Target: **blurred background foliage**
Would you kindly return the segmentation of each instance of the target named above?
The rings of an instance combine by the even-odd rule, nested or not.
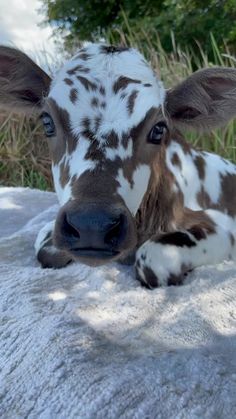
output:
[[[91,41],[103,40],[115,44],[134,46],[142,52],[151,64],[167,88],[173,86],[199,68],[217,65],[236,67],[236,0],[211,0],[207,1],[195,0],[139,0],[135,1],[129,0],[118,1],[112,0],[103,1],[95,0],[41,0],[45,21],[53,25],[56,39],[63,36],[64,42],[64,47],[60,54],[62,63],[65,56],[69,56],[80,46],[83,41]],[[0,113],[0,185],[20,185],[34,187],[42,189],[53,189],[52,182],[47,142],[43,134],[41,124],[37,119],[15,114]],[[236,121],[232,121],[228,126],[205,135],[194,133],[186,134],[195,147],[215,152],[236,162]]]
[[[119,32],[130,33],[139,33],[141,28],[148,34],[151,43],[152,37],[158,35],[161,43],[166,52],[172,52],[172,44],[170,32],[174,34],[175,42],[183,49],[189,48],[197,52],[199,44],[203,46],[206,53],[211,56],[211,35],[212,33],[220,51],[224,51],[225,43],[234,53],[236,46],[236,0],[230,0],[117,0],[42,0],[43,4],[42,8],[45,15],[45,21],[53,25],[56,31],[60,31],[65,41],[65,45],[68,49],[76,40],[81,41],[85,40],[92,41],[102,38],[106,38],[108,33],[116,41]],[[141,43],[142,37],[138,36]]]

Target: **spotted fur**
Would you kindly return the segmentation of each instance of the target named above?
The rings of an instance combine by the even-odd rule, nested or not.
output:
[[[48,225],[40,232],[35,245],[37,256],[43,267],[61,267],[77,259],[71,250],[64,232],[64,220],[67,215],[74,216],[79,210],[96,206],[100,210],[122,214],[126,221],[126,233],[111,260],[127,261],[135,259],[137,277],[146,287],[181,284],[187,272],[198,266],[236,257],[235,239],[236,217],[236,166],[216,155],[196,150],[185,141],[181,133],[184,128],[206,131],[226,123],[236,115],[236,69],[215,68],[198,71],[174,88],[167,90],[140,53],[131,48],[97,44],[91,44],[83,48],[62,67],[52,80],[23,53],[7,47],[0,47],[0,106],[26,111],[45,112],[51,117],[56,128],[56,135],[49,138],[54,183],[61,207],[56,222]],[[160,122],[167,125],[159,146],[149,141],[152,128]],[[94,258],[92,265],[108,262]],[[86,257],[78,259],[87,264]]]

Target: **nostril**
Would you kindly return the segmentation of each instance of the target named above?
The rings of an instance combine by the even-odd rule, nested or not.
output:
[[[68,217],[69,216],[65,215],[63,223],[63,229],[66,235],[69,236],[73,236],[77,238],[80,238],[80,233],[77,227],[72,224],[68,218]]]
[[[119,219],[110,224],[109,229],[109,230],[106,234],[104,239],[105,243],[111,245],[112,247],[116,247],[117,246],[121,235],[122,229],[122,219],[120,216]]]

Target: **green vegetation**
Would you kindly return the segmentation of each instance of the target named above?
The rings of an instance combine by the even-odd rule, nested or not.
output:
[[[120,31],[126,35],[130,32],[139,34],[140,41],[145,41],[140,32],[141,27],[148,35],[150,40],[157,35],[166,52],[171,52],[172,44],[170,37],[170,31],[174,33],[176,43],[183,49],[188,48],[197,51],[197,44],[204,45],[204,49],[207,54],[211,54],[211,34],[213,35],[220,50],[223,51],[225,41],[234,53],[236,42],[236,0],[118,0],[41,0],[43,4],[42,8],[45,14],[45,21],[55,26],[55,31],[63,36],[67,47],[74,44],[78,45],[78,41],[89,40],[93,41],[101,37],[105,38],[108,31],[116,40]]]
[[[27,118],[20,115],[13,114],[13,115],[2,114],[0,117],[0,177],[2,185],[20,185],[34,187],[42,189],[51,189],[52,187],[50,164],[47,145],[39,122],[33,118]],[[115,38],[119,44],[136,46],[146,56],[167,87],[173,86],[193,72],[193,57],[196,68],[208,67],[214,65],[222,65],[235,67],[236,63],[236,58],[231,56],[229,50],[225,47],[224,53],[220,51],[214,38],[211,35],[211,55],[215,59],[210,59],[209,56],[200,46],[197,52],[190,49],[184,51],[177,45],[172,35],[172,53],[167,53],[164,49],[157,34],[155,38],[151,37],[143,28],[138,31],[133,32],[127,23],[128,30],[126,34],[117,31]],[[195,147],[215,152],[231,160],[236,162],[236,121],[232,121],[228,126],[207,135],[202,135],[194,133],[189,133],[188,137]],[[110,33],[107,36],[108,41],[114,42],[114,34]]]
[[[24,116],[15,114],[8,115],[6,114],[0,114],[0,185],[11,186],[28,186],[34,188],[38,188],[43,190],[52,189],[52,183],[50,171],[50,163],[46,141],[42,132],[41,125],[33,118],[28,118]]]

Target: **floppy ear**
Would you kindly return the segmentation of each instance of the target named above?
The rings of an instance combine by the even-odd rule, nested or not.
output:
[[[236,115],[236,69],[219,67],[200,70],[194,73],[179,85],[167,91],[165,106],[167,112],[171,120],[173,125],[180,129],[194,129],[202,131],[207,131],[225,124]]]
[[[3,46],[0,46],[0,108],[26,112],[36,112],[40,110],[40,106],[43,96],[48,93],[50,82],[50,77],[25,54],[16,49]]]

